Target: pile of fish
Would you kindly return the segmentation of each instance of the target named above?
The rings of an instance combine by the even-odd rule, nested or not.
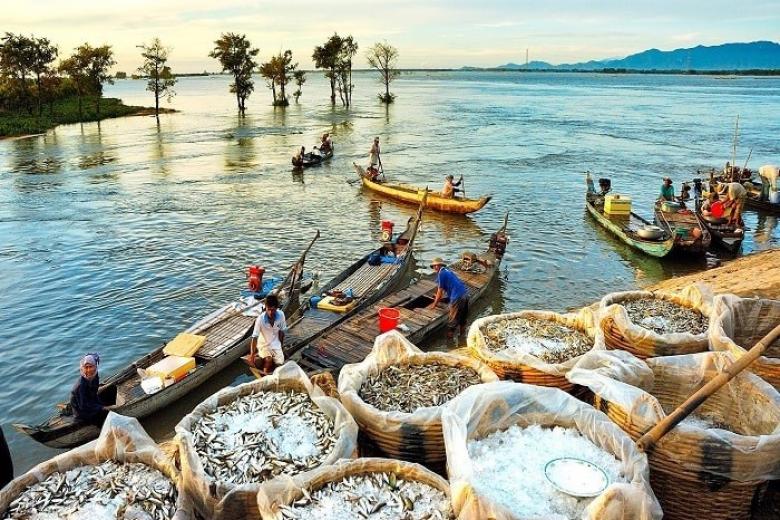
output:
[[[278,516],[279,520],[297,519],[302,520],[313,520],[347,518],[368,518],[379,520],[437,520],[454,519],[449,499],[446,494],[424,483],[402,479],[394,473],[379,472],[349,476],[337,481],[331,482],[314,491],[303,489],[303,497],[289,506],[285,505],[281,506]]]
[[[688,333],[696,335],[705,333],[708,328],[709,319],[699,312],[664,299],[648,297],[622,301],[621,305],[625,308],[631,321],[640,326],[661,335],[673,333]]]
[[[533,356],[549,364],[559,364],[584,354],[593,348],[594,342],[588,335],[578,330],[561,324],[552,320],[515,317],[494,321],[486,325],[482,331],[486,346],[489,350],[496,353],[517,354],[525,354]]]
[[[214,412],[204,415],[193,430],[195,449],[207,475],[216,480],[236,484],[261,482],[282,474],[293,475],[318,467],[332,450],[337,439],[333,421],[305,393],[290,391],[279,392],[261,391],[235,399],[228,404],[219,406]]]
[[[54,472],[44,480],[28,488],[13,501],[1,519],[26,520],[73,520],[87,518],[91,520],[118,519],[151,520],[170,520],[176,512],[177,491],[174,483],[160,472],[141,463],[120,463],[108,461],[96,466],[82,466],[63,472]]]
[[[443,405],[468,387],[482,382],[479,375],[474,369],[435,363],[430,363],[421,365],[405,363],[389,366],[377,374],[367,377],[361,386],[359,395],[364,402],[383,411],[394,411],[412,413],[420,408]]]

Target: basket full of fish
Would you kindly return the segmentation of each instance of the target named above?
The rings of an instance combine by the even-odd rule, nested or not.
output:
[[[221,511],[257,512],[254,497],[260,484],[281,477],[287,477],[307,472],[340,459],[353,457],[356,452],[358,427],[338,400],[326,396],[313,384],[295,362],[288,362],[260,380],[221,390],[200,404],[176,426],[185,489],[189,490],[199,511],[204,517],[211,518]],[[222,499],[232,490],[240,486],[244,494],[233,494],[233,498],[250,497],[246,502],[234,503]]]
[[[694,284],[674,293],[669,293],[642,291],[631,291],[612,293],[603,297],[600,303],[600,324],[607,348],[626,350],[641,358],[690,354],[708,351],[708,335],[709,321],[712,309],[713,296],[709,288],[701,284]]]
[[[506,381],[501,381],[468,389],[450,403],[442,415],[443,430],[447,453],[447,466],[454,510],[460,519],[492,518],[498,520],[540,519],[658,520],[663,514],[649,484],[647,456],[639,451],[630,437],[600,412],[559,389]]]
[[[709,335],[712,350],[729,352],[739,358],[780,322],[780,300],[740,298],[734,295],[720,295],[715,297]],[[772,385],[776,389],[780,390],[780,340],[776,340],[767,349],[764,355],[750,365],[748,369]]]
[[[419,464],[380,458],[360,458],[355,460],[340,462],[291,479],[275,481],[263,486],[257,496],[261,519],[267,520],[305,520],[369,518],[373,520],[454,520],[450,499],[448,482]]]
[[[378,337],[371,353],[361,363],[344,366],[339,375],[339,393],[343,404],[356,420],[361,430],[361,446],[366,451],[397,459],[420,463],[436,469],[443,468],[445,453],[440,420],[443,406],[462,391],[470,386],[498,380],[497,376],[485,365],[473,358],[441,352],[423,352],[394,330]]]
[[[780,479],[780,393],[756,375],[744,370],[704,402],[655,445],[649,457],[651,482],[664,510],[664,518],[687,520],[706,518],[710,520],[747,520],[755,497],[765,481]],[[624,351],[592,352],[582,358],[569,374],[571,380],[590,389],[594,395],[594,406],[606,413],[609,418],[636,440],[732,363],[735,357],[726,352],[709,352],[689,355],[660,357],[643,361]]]
[[[192,503],[180,489],[180,476],[173,463],[144,431],[136,419],[109,413],[98,439],[85,445],[59,455],[38,465],[13,481],[0,491],[0,518],[4,520],[74,520],[79,519],[192,520],[194,516]]]
[[[604,349],[603,337],[591,308],[585,308],[576,313],[565,314],[543,311],[526,311],[480,318],[471,325],[468,336],[468,345],[472,355],[486,364],[501,378],[543,386],[556,387],[569,392],[575,388],[566,378],[566,374],[581,356],[594,349]]]

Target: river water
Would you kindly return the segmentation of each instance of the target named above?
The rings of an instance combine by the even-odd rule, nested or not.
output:
[[[408,72],[392,86],[398,101],[386,109],[375,100],[380,87],[373,74],[356,73],[353,109],[331,108],[324,79],[311,73],[300,102],[282,110],[269,107],[270,93],[259,81],[245,118],[238,119],[226,77],[181,78],[173,105],[180,113],[155,118],[138,117],[59,127],[43,136],[0,142],[0,382],[0,421],[9,439],[18,473],[56,453],[10,430],[13,422],[37,422],[64,400],[77,377],[79,356],[88,351],[101,352],[103,377],[164,342],[204,314],[234,297],[244,282],[244,266],[258,262],[277,273],[289,267],[317,228],[324,232],[306,262],[326,280],[376,245],[380,219],[390,219],[401,225],[415,209],[377,201],[346,181],[353,178],[352,161],[365,162],[372,137],[381,136],[383,163],[390,178],[439,189],[445,174],[465,175],[467,196],[493,192],[494,200],[478,214],[465,218],[429,214],[417,242],[418,270],[435,255],[452,259],[465,248],[479,250],[509,211],[511,239],[500,279],[478,312],[493,313],[530,308],[564,310],[588,304],[607,292],[631,288],[704,267],[702,261],[657,260],[637,255],[602,231],[588,217],[583,207],[584,171],[612,178],[615,191],[633,196],[635,210],[648,218],[663,175],[673,176],[677,186],[700,170],[730,160],[735,117],[740,114],[738,164],[742,164],[752,146],[751,167],[780,162],[780,79],[677,76],[460,72]],[[174,424],[206,395],[248,376],[235,365],[184,401],[143,422],[157,439],[169,436]],[[333,135],[337,154],[329,164],[294,175],[288,159],[299,145],[312,146],[324,130]],[[776,218],[748,213],[744,252],[778,246],[780,239]],[[146,106],[152,102],[141,81],[125,80],[107,88],[107,95]]]

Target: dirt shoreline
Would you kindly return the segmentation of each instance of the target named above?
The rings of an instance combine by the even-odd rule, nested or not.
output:
[[[700,282],[707,284],[717,293],[732,293],[742,297],[756,297],[780,300],[780,248],[753,253],[729,262],[717,268],[693,274],[669,279],[650,286],[647,290],[676,290],[693,283]]]

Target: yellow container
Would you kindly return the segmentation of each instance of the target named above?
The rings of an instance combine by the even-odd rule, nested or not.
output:
[[[196,365],[195,358],[191,357],[168,356],[160,361],[152,365],[146,369],[146,377],[159,377],[163,380],[171,378],[177,381],[181,379],[189,373]]]
[[[180,333],[163,348],[163,353],[169,356],[174,356],[189,357],[194,355],[206,341],[207,338],[204,336],[186,333]]]
[[[608,215],[623,215],[627,216],[630,215],[631,209],[631,198],[629,197],[615,194],[605,196],[604,212]]]
[[[345,305],[339,306],[334,304],[333,301],[336,299],[330,296],[326,296],[321,299],[317,304],[317,309],[341,313],[345,313],[353,309],[357,304],[357,300],[353,300],[353,301]]]

